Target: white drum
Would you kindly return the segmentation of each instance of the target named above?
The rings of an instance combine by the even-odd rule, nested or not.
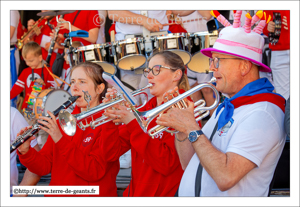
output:
[[[188,33],[186,35],[187,38],[189,43],[188,46],[188,51],[193,55],[190,62],[187,65],[189,69],[195,72],[202,73],[209,73],[209,58],[201,53],[200,50],[203,49],[213,46],[214,43],[218,36],[218,33],[216,29],[213,33],[204,32]]]
[[[128,70],[132,71],[142,66],[146,61],[144,46],[144,41],[143,37],[136,37],[132,38],[127,39],[114,42],[114,45],[116,49],[117,65],[118,68],[122,70]]]
[[[46,116],[48,115],[47,111],[48,109],[51,113],[52,112],[55,110],[65,102],[68,100],[71,95],[66,91],[61,89],[45,89],[40,92],[37,97],[34,104],[33,111],[34,114],[37,119],[41,116]]]
[[[88,61],[96,63],[102,67],[104,71],[110,74],[115,75],[116,71],[116,69],[114,65],[114,56],[112,48],[111,49],[112,45],[109,43],[105,43],[101,44],[95,44],[84,46],[78,47],[75,51],[74,56],[75,54],[74,60],[75,58],[75,65],[79,64],[79,63]]]
[[[191,59],[191,55],[189,51],[188,50],[188,44],[185,33],[169,33],[171,34],[166,34],[152,37],[152,41],[154,41],[154,47],[160,51],[162,51],[166,50],[171,51],[180,56],[184,63],[184,65],[188,64],[189,63]]]

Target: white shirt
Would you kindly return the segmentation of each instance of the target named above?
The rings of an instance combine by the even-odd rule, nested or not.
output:
[[[10,139],[11,139],[10,142],[11,144],[15,141],[17,133],[23,128],[28,126],[28,124],[25,119],[17,109],[13,107],[11,107],[11,127],[10,132],[11,130]],[[10,154],[10,193],[12,193],[12,186],[18,186],[18,170],[16,161],[16,157],[17,155],[16,150]],[[36,139],[35,139],[31,141],[31,147],[34,147],[37,143]]]
[[[183,23],[183,25],[187,32],[200,32],[207,31],[207,26],[206,24],[210,19],[207,20],[203,18],[201,14],[200,15],[198,11],[195,11],[189,15],[181,17],[182,18],[182,22],[190,20],[194,20],[196,21],[192,21]],[[199,20],[197,20],[201,18],[203,19]],[[210,18],[213,19],[213,18],[214,17]]]
[[[234,186],[230,189],[223,192],[219,190],[215,182],[203,167],[200,196],[268,196],[269,185],[272,179],[277,163],[279,159],[285,143],[284,120],[284,114],[280,108],[273,104],[268,102],[259,102],[254,104],[242,106],[234,110],[233,119],[234,121],[230,128],[225,126],[215,133],[212,143],[214,147],[224,153],[231,152],[241,155],[257,165],[257,167],[253,169]],[[199,163],[199,159],[195,153],[187,167],[182,177],[179,189],[179,196],[195,196],[195,177]],[[222,109],[215,119],[215,111],[212,117],[203,128],[203,133],[209,138],[216,123],[223,109]]]
[[[142,34],[143,32],[143,27],[142,25],[138,25],[130,24],[130,22],[127,23],[129,24],[119,23],[121,22],[116,22],[115,29],[117,34],[115,35],[115,39],[116,41],[125,39],[125,35],[128,34]],[[155,19],[162,24],[168,23],[168,21],[165,10],[161,11],[162,10],[150,10],[152,11],[147,11],[148,13],[148,18],[152,18]],[[141,11],[135,11],[131,10],[130,12],[137,14],[141,14]],[[163,31],[167,31],[169,28],[169,26],[165,26],[164,28],[163,26]],[[116,15],[115,18],[117,17]]]
[[[100,29],[98,33],[98,37],[96,43],[99,44],[104,43],[106,42],[105,33],[105,25],[107,14],[107,10],[98,10],[99,16],[102,20],[103,18],[103,22],[100,26]]]
[[[15,30],[13,35],[10,41],[10,44],[14,44],[17,43],[17,35],[18,25],[20,17],[20,15],[18,11],[19,10],[11,10],[10,13],[10,26],[16,27],[15,28]]]

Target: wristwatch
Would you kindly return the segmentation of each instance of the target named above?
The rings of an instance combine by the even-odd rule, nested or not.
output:
[[[198,141],[196,140],[200,137],[199,136],[203,134],[202,130],[193,130],[195,131],[191,131],[188,136],[189,141],[192,143],[196,141]]]

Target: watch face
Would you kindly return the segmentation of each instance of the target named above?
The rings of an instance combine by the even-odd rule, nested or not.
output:
[[[194,139],[197,137],[197,133],[193,131],[191,134],[191,138]]]
[[[195,131],[191,131],[193,132],[190,132],[189,136],[189,140],[192,142],[193,142],[197,139],[198,135]]]

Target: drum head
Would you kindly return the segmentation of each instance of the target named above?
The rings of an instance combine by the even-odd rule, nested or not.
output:
[[[205,73],[212,72],[209,69],[209,59],[208,57],[204,55],[199,51],[200,52],[195,53],[192,58],[190,62],[187,66],[188,66],[189,69],[195,72],[201,73]]]
[[[138,68],[145,64],[146,60],[146,57],[143,55],[129,55],[125,57],[124,57],[118,61],[118,65],[116,66],[120,69],[125,70],[133,70]]]
[[[48,115],[47,112],[48,109],[51,113],[52,112],[55,110],[65,102],[68,100],[71,95],[66,91],[65,90],[57,89],[58,90],[54,90],[47,95],[47,98],[44,104],[44,111],[43,113],[45,116]]]
[[[116,70],[115,66],[107,62],[103,61],[90,61],[96,63],[102,67],[104,71],[104,72],[114,75],[116,74]]]
[[[189,54],[187,51],[179,50],[168,50],[180,56],[184,63],[184,65],[188,64],[190,62],[191,58],[190,52]]]

